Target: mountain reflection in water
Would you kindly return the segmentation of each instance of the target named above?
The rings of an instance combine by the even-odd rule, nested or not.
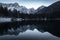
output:
[[[59,27],[60,25],[59,25],[60,21],[36,22],[34,20],[33,22],[12,22],[12,23],[0,23],[0,40],[25,40],[26,38],[27,40],[60,40],[60,37],[56,37],[59,36],[59,34],[57,34],[59,31],[58,31],[60,27]],[[57,29],[58,28],[58,29]],[[55,29],[56,29],[56,30]],[[56,31],[56,32],[55,32]]]

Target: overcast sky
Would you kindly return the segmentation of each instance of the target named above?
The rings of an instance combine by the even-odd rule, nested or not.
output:
[[[47,6],[50,5],[55,2],[59,0],[0,0],[0,4],[1,2],[4,3],[14,3],[15,2],[20,3],[18,4],[26,7],[29,8],[33,8],[37,9],[39,7],[43,5]]]

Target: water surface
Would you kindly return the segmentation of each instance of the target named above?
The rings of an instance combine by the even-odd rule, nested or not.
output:
[[[33,22],[13,22],[11,23],[9,22],[9,23],[7,22],[7,23],[2,23],[0,24],[0,40],[60,40],[59,34],[57,34],[59,31],[57,32],[57,30],[60,30],[56,28],[59,28],[60,25],[59,25],[60,21],[50,21],[50,22],[35,22],[34,20]],[[54,30],[54,29],[57,29],[57,30]]]

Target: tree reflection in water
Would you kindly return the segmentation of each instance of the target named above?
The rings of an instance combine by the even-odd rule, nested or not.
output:
[[[12,22],[12,23],[9,23],[7,22],[7,23],[0,23],[0,35],[2,36],[2,35],[18,35],[19,36],[20,34],[30,35],[31,36],[31,34],[34,35],[34,33],[37,33],[37,31],[39,32],[40,31],[41,32],[40,35],[42,35],[43,34],[44,37],[44,33],[46,35],[46,34],[52,35],[52,34],[55,35],[55,36],[60,37],[60,33],[59,30],[60,30],[60,21],[47,21],[47,22],[46,21],[43,21],[43,22],[42,21],[36,22],[36,21],[31,22],[31,21],[29,22],[27,21],[27,22],[19,22],[19,25],[18,22]],[[36,36],[39,36],[39,34],[35,34]],[[33,30],[30,32],[28,30]],[[31,33],[31,32],[34,32],[34,33]],[[24,32],[26,32],[26,34]],[[51,33],[51,34],[49,34],[49,33]],[[53,36],[50,36],[53,37]],[[35,30],[35,29],[37,29]],[[36,31],[36,30],[38,30]],[[50,32],[48,33],[48,32]],[[19,39],[19,37],[18,38]],[[38,39],[40,39],[38,38]],[[34,30],[35,30],[35,31]],[[29,34],[28,34],[29,33]],[[47,35],[48,36],[48,35]],[[21,36],[22,37],[22,36]],[[25,37],[25,36],[24,36]],[[32,37],[33,37],[33,36]],[[42,36],[41,36],[42,37]],[[28,37],[27,37],[28,38]],[[59,39],[60,39],[60,38]]]

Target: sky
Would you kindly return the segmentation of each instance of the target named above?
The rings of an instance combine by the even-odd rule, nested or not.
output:
[[[13,3],[17,2],[20,6],[25,6],[27,8],[32,8],[36,9],[41,6],[44,5],[44,6],[48,6],[57,1],[59,0],[0,0],[0,3]]]

